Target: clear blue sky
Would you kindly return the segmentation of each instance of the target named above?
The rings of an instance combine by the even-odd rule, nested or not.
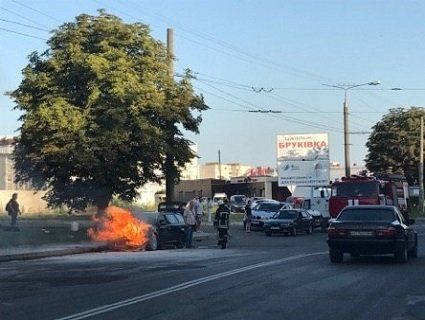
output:
[[[50,30],[82,13],[95,14],[97,9],[102,8],[128,22],[140,21],[151,26],[153,36],[165,42],[167,27],[173,27],[175,35],[176,73],[187,67],[200,74],[194,83],[197,92],[204,94],[206,102],[212,109],[206,112],[198,136],[188,135],[198,145],[201,162],[217,161],[217,150],[221,148],[222,162],[240,162],[251,165],[276,165],[276,134],[329,132],[331,161],[343,161],[342,116],[343,91],[326,89],[321,84],[358,83],[380,80],[382,86],[349,92],[350,112],[350,131],[370,131],[370,127],[392,106],[424,106],[425,90],[405,90],[401,91],[381,90],[397,87],[408,89],[425,89],[425,58],[425,22],[425,1],[274,1],[184,0],[176,1],[98,0],[41,0],[37,1],[17,0],[0,0],[0,92],[16,89],[21,79],[21,69],[26,65],[29,52],[46,50],[45,41],[7,32],[2,28],[46,39],[50,36],[48,32],[3,21],[7,20]],[[0,98],[0,135],[12,135],[19,126],[19,112],[12,111],[13,103],[3,94]],[[367,135],[351,135],[351,161],[359,163],[365,158]],[[249,109],[277,109],[286,113],[273,115],[245,112]],[[251,88],[275,88],[270,92],[254,92]]]

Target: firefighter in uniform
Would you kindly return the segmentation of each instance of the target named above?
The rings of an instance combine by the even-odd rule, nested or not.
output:
[[[221,200],[218,201],[219,206],[217,210],[216,211],[214,222],[214,226],[217,228],[218,232],[218,245],[221,245],[223,249],[226,247],[229,228],[230,212],[230,210],[226,204]]]

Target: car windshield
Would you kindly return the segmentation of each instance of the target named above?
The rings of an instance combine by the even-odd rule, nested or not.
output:
[[[240,203],[244,202],[246,197],[244,196],[234,196],[232,199],[232,201],[236,203]]]
[[[372,182],[360,182],[338,183],[333,189],[333,195],[340,197],[348,197],[371,196],[377,196],[379,191],[379,184],[375,182],[371,181]]]
[[[298,211],[292,210],[281,210],[273,217],[276,219],[293,219],[297,217],[298,215]]]
[[[262,211],[271,212],[275,212],[279,211],[279,210],[282,206],[282,204],[278,203],[270,203],[265,202],[261,203],[257,206],[256,206],[255,210]]]
[[[166,216],[166,220],[171,224],[177,224],[180,222],[177,219],[175,214],[167,214]]]
[[[350,209],[342,211],[337,220],[340,221],[382,221],[391,222],[395,220],[395,212],[391,209],[373,209],[359,208],[357,209]]]

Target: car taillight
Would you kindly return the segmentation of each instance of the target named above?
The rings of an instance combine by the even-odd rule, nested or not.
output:
[[[331,237],[343,237],[347,235],[347,230],[339,228],[331,227],[330,226],[327,230],[328,236]]]
[[[389,227],[384,229],[379,229],[375,231],[376,236],[379,237],[383,237],[387,238],[396,237],[397,233],[397,230],[393,227]]]

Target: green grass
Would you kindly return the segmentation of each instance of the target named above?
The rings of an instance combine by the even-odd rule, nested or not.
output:
[[[425,217],[425,215],[420,212],[419,207],[414,207],[409,209],[408,213],[411,218],[414,218]]]
[[[0,228],[0,248],[16,247],[21,246],[34,246],[50,244],[71,243],[78,243],[82,241],[89,241],[85,227],[76,232],[71,232],[69,227],[48,227],[44,228],[38,227],[20,227],[20,232],[6,231],[5,228]]]
[[[230,215],[230,222],[242,222],[244,217],[244,214],[242,213],[234,213]]]

